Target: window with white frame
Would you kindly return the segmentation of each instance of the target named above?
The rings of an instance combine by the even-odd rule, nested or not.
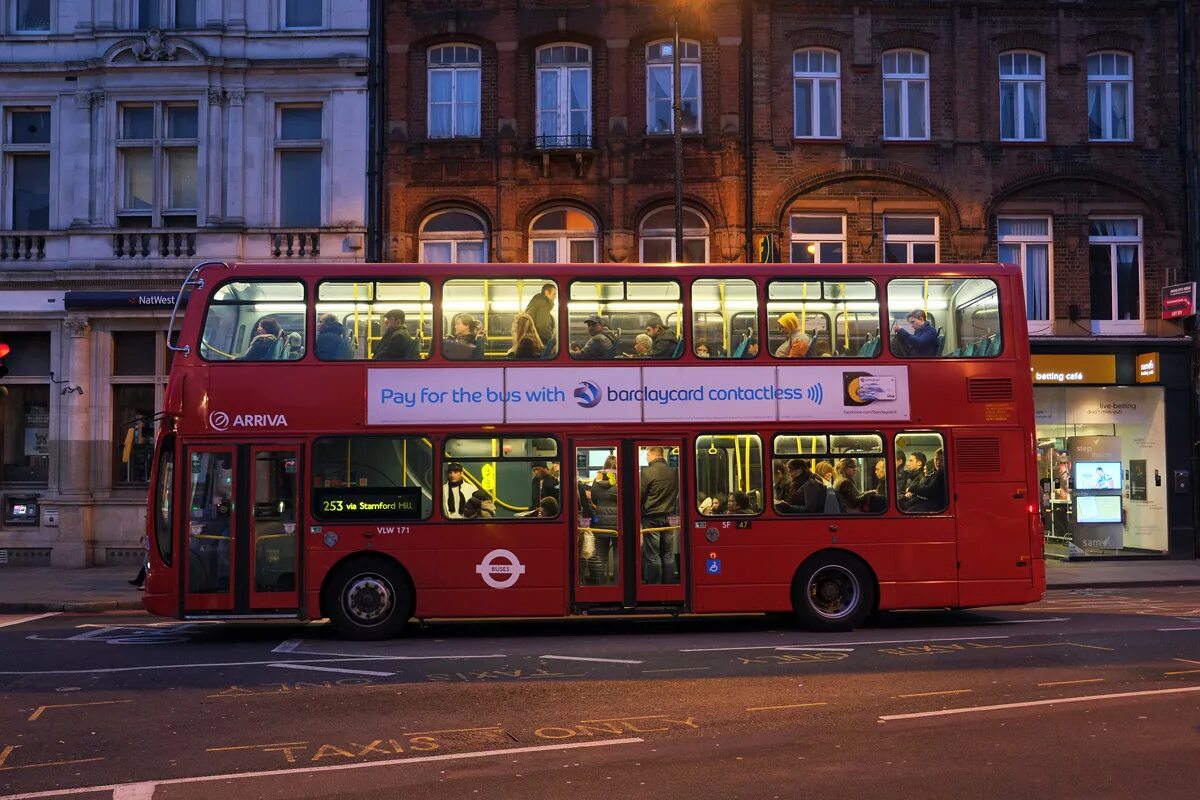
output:
[[[281,0],[281,21],[283,29],[321,28],[323,23],[323,0]]]
[[[1037,53],[1022,51],[1002,53],[999,62],[1001,140],[1006,141],[1041,141],[1045,139],[1045,68],[1043,56]]]
[[[936,263],[938,259],[938,216],[892,215],[885,215],[883,221],[884,257],[885,263]]]
[[[573,208],[561,208],[544,212],[534,219],[530,227],[530,262],[535,263],[593,263],[597,261],[598,242],[597,225],[591,215]]]
[[[1132,139],[1133,85],[1133,60],[1131,55],[1118,52],[1096,52],[1087,57],[1088,79],[1088,111],[1089,139],[1093,141],[1128,141]]]
[[[200,0],[134,0],[134,17],[135,27],[139,30],[162,29],[194,29],[199,27],[199,8]]]
[[[647,75],[647,134],[669,134],[674,132],[673,108],[674,88],[674,43],[670,40],[651,43],[646,49]],[[701,129],[701,49],[698,41],[680,40],[680,75],[681,133],[698,133]]]
[[[883,57],[883,96],[884,138],[900,140],[925,140],[929,138],[929,63],[927,54],[918,50],[901,49],[884,52]]]
[[[844,263],[846,248],[845,217],[840,215],[794,214],[790,218],[790,262],[795,263]]]
[[[794,100],[794,134],[796,138],[838,138],[840,134],[840,54],[832,50],[817,48],[795,50],[793,58]]]
[[[538,148],[591,147],[591,49],[582,45],[556,44],[540,48],[537,52],[537,143]]]
[[[6,196],[8,212],[4,221],[10,229],[17,231],[46,230],[50,227],[50,129],[51,113],[48,108],[21,108],[9,107],[5,114],[3,136],[0,140],[3,150],[3,170],[7,178]]]
[[[425,263],[482,263],[487,261],[487,225],[481,218],[472,212],[460,209],[452,209],[430,215],[422,224],[420,230],[420,262]]]
[[[156,102],[121,104],[118,109],[118,138],[117,142],[120,182],[119,189],[118,224],[123,227],[145,228],[154,227],[193,227],[197,225],[199,200],[198,159],[199,129],[197,103]]]
[[[666,206],[647,214],[640,227],[640,259],[642,263],[707,263],[709,259],[709,225],[704,216],[695,210],[685,206],[682,210],[683,258],[676,258],[675,245],[675,212],[673,206]]]
[[[17,33],[46,33],[50,32],[51,4],[52,0],[15,0],[14,4],[13,31]]]
[[[289,105],[277,107],[276,134],[276,149],[279,195],[279,225],[288,228],[314,228],[322,225],[323,193],[322,165],[323,159],[323,110],[321,106]]]
[[[1051,264],[1052,252],[1052,230],[1050,217],[999,217],[997,222],[998,258],[1001,262],[1017,264],[1021,267],[1025,292],[1026,316],[1030,323],[1050,320],[1052,280]]]
[[[481,49],[475,46],[459,44],[448,44],[430,48],[428,54],[428,138],[479,138],[481,129]]]
[[[1118,321],[1140,321],[1142,317],[1142,218],[1094,217],[1089,220],[1089,248],[1091,319],[1095,322]]]

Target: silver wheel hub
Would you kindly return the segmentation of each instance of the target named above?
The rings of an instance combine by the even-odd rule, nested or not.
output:
[[[858,579],[852,571],[841,565],[830,565],[817,570],[809,579],[806,589],[808,603],[813,610],[823,618],[831,620],[839,620],[852,614],[861,602],[862,590]]]
[[[348,583],[343,596],[343,605],[346,612],[351,619],[360,624],[372,624],[377,623],[388,617],[395,605],[395,595],[391,584],[380,576],[372,574],[364,574],[357,576]]]

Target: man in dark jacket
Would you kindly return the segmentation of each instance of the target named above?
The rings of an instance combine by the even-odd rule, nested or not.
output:
[[[542,499],[549,497],[558,498],[559,482],[550,472],[548,465],[543,462],[533,462],[532,470],[531,508],[536,508]]]
[[[584,322],[587,327],[589,338],[577,355],[578,358],[587,359],[609,359],[617,356],[617,345],[619,334],[606,327],[600,317],[593,315],[586,318]]]
[[[541,287],[541,292],[530,300],[525,309],[525,313],[531,316],[539,336],[544,344],[549,344],[555,335],[555,325],[553,313],[556,303],[557,289],[554,283],[546,283]]]
[[[647,466],[640,471],[640,487],[643,571],[644,584],[677,584],[679,579],[675,556],[676,531],[670,528],[670,516],[678,512],[678,484],[677,471],[666,464],[663,447],[651,446],[646,448]]]
[[[387,312],[383,318],[383,335],[374,352],[373,359],[382,361],[405,360],[412,360],[418,357],[417,349],[405,323],[405,312],[400,309],[394,309]]]
[[[924,310],[918,309],[907,314],[907,321],[911,327],[911,331],[903,327],[898,323],[893,324],[893,346],[899,355],[914,357],[934,357],[939,355],[937,346],[938,334],[934,327],[927,323],[927,317]]]
[[[650,358],[674,358],[678,342],[678,338],[674,330],[664,326],[663,320],[656,314],[652,314],[647,324],[646,333],[651,336],[653,343],[650,354]]]

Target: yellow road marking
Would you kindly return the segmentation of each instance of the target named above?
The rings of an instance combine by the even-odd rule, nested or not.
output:
[[[1179,658],[1175,658],[1172,660],[1178,661],[1184,663],[1200,665],[1200,661],[1196,661],[1187,659]]]
[[[35,721],[40,718],[46,710],[54,708],[62,708],[79,707],[112,704],[132,703],[132,700],[113,700],[111,701],[101,701],[85,703],[45,705],[39,706],[28,719],[27,721]]]
[[[968,693],[974,691],[970,689],[962,689],[958,690],[949,690],[932,692],[905,694],[894,696],[897,698],[905,698],[924,697],[955,694]]]
[[[1084,679],[1065,681],[1038,683],[1037,686],[1042,687],[1088,683],[1101,682],[1106,679],[1101,678],[1095,678],[1091,679]]]
[[[7,745],[0,752],[0,768],[3,768],[3,764],[16,748],[16,745]]]
[[[1165,676],[1176,675],[1191,674],[1196,673],[1200,673],[1200,669],[1194,669],[1196,670],[1170,671],[1164,673]]]
[[[605,719],[599,719],[583,720],[579,722],[583,723],[616,722],[634,720],[657,719],[667,718],[670,715],[664,714],[663,715],[629,716]]]
[[[643,673],[660,673],[686,671],[701,671],[711,669],[708,667],[691,667],[687,668],[676,668],[662,669],[642,670]]]
[[[56,761],[5,767],[0,767],[0,771],[6,771],[66,765],[73,764],[93,762],[104,760],[103,756],[94,758]]]
[[[403,736],[428,736],[438,734],[465,732],[475,732],[497,730],[502,728],[499,724],[495,726],[461,729],[452,729],[423,732],[413,732],[415,733],[404,732]]]
[[[215,752],[248,749],[258,749],[270,747],[298,746],[308,744],[305,740],[304,742],[269,743],[267,744],[253,745],[233,746],[213,748],[207,748],[205,752]]]
[[[747,708],[746,711],[751,712],[755,711],[776,710],[822,706],[828,705],[828,703],[822,702],[816,702],[812,703],[785,705]]]

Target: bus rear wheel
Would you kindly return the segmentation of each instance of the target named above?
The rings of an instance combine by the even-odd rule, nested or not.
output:
[[[851,554],[829,552],[815,555],[801,566],[793,585],[792,597],[795,616],[801,626],[815,632],[849,631],[861,624],[875,608],[875,582],[869,570],[861,560]]]
[[[353,560],[339,566],[331,576],[326,588],[325,608],[338,634],[347,640],[373,641],[391,638],[399,633],[413,614],[413,590],[410,580],[397,565],[382,559],[371,558]]]

